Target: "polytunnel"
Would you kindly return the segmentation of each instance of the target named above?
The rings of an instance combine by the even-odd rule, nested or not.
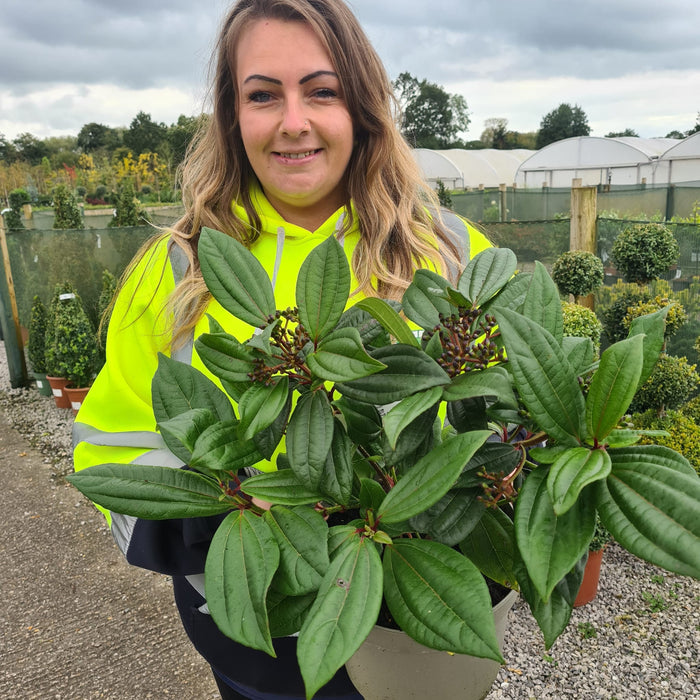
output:
[[[657,162],[654,184],[679,184],[679,183],[700,185],[700,131],[678,142],[664,152]]]

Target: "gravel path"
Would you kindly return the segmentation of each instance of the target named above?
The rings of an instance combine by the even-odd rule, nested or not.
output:
[[[700,700],[700,582],[664,572],[633,557],[613,543],[605,552],[598,595],[592,603],[574,610],[569,627],[548,652],[527,607],[519,600],[511,611],[503,652],[506,661],[487,700]],[[0,638],[0,698],[82,698],[207,700],[217,697],[207,674],[181,632],[164,577],[133,569],[111,557],[116,556],[100,515],[60,478],[72,469],[70,450],[71,411],[56,409],[51,398],[41,397],[34,389],[9,389],[4,349],[0,343],[0,408],[6,421],[18,431],[45,464],[39,478],[69,501],[86,547],[101,545],[112,569],[116,567],[123,585],[116,608],[121,619],[101,622],[93,642],[99,651],[106,630],[119,624],[135,646],[145,627],[162,625],[164,642],[146,650],[138,662],[159,675],[150,685],[137,672],[131,692],[117,672],[121,685],[115,689],[115,669],[99,655],[83,665],[83,674],[66,678],[66,655],[74,653],[70,648],[53,650],[63,661],[43,657],[43,673],[47,676],[59,669],[61,683],[49,692],[32,690],[31,679],[17,674],[11,654],[12,632],[21,650],[32,636],[40,634],[28,612],[7,608],[0,616],[5,639]],[[46,587],[38,586],[31,596],[19,595],[19,605],[31,603],[41,609],[48,607],[39,597],[46,594]],[[80,624],[89,629],[99,614],[86,604],[78,611],[86,617]],[[42,558],[61,557],[62,542],[58,539],[52,553],[46,550]],[[57,503],[49,501],[44,505],[48,512],[28,516],[48,519]],[[176,660],[175,672],[164,676],[160,665]],[[156,599],[143,595],[143,586],[155,592]],[[107,604],[107,591],[95,592]],[[85,668],[91,668],[95,675],[86,677]],[[122,664],[122,674],[129,664],[128,657]],[[119,658],[133,651],[120,650]],[[69,546],[82,546],[79,539]],[[90,690],[90,681],[100,692]]]

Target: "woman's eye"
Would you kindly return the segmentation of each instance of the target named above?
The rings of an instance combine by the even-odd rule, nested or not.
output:
[[[247,97],[250,102],[262,103],[269,102],[272,98],[271,94],[267,92],[263,91],[257,91],[252,93]]]
[[[330,88],[321,88],[314,91],[314,96],[319,98],[326,99],[333,98],[337,97],[337,92]]]

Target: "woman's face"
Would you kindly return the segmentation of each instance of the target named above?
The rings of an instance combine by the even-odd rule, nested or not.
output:
[[[342,93],[340,83],[329,56],[310,27],[304,21],[256,20],[240,39],[236,55],[239,122],[243,144],[250,163],[269,201],[287,221],[311,230],[318,228],[346,199],[345,172],[352,153],[354,137],[352,120]]]

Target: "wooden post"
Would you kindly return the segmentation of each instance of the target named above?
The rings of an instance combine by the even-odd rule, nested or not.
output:
[[[507,219],[507,201],[506,197],[507,191],[507,187],[505,183],[501,183],[499,186],[499,218],[500,222],[505,222]]]
[[[597,187],[593,186],[582,186],[582,180],[578,178],[572,180],[571,199],[570,240],[569,248],[572,252],[576,250],[590,252],[596,254]],[[594,300],[593,293],[579,299],[580,304],[590,309],[594,309]]]
[[[0,295],[0,320],[2,327],[11,385],[13,389],[27,384],[27,372],[24,354],[23,342],[19,319],[14,286],[3,218],[0,215],[0,249],[2,254],[4,271],[4,283]]]

